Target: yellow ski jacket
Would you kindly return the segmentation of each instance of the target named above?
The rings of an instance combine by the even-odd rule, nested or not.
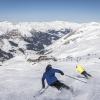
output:
[[[80,74],[84,71],[85,71],[84,67],[81,65],[77,65],[76,67],[76,71],[80,73]]]

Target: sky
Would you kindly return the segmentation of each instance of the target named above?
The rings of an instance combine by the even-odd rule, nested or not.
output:
[[[10,21],[14,22],[33,21],[61,21],[78,22],[100,22],[100,0],[0,0],[0,21]]]

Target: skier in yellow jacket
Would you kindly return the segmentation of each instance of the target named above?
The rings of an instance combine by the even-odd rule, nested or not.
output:
[[[84,67],[83,66],[78,64],[76,67],[76,71],[85,76],[85,78],[89,79],[87,78],[92,77],[91,75],[86,72]]]

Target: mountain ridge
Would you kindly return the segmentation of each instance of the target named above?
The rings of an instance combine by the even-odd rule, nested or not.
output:
[[[97,34],[96,32],[98,31],[98,35],[99,37],[100,24],[95,22],[87,23],[80,24],[67,22],[63,21],[59,21],[45,22],[26,22],[15,24],[14,24],[10,22],[4,21],[6,22],[0,22],[0,44],[1,50],[7,53],[11,53],[11,54],[15,55],[20,52],[23,54],[23,50],[25,54],[25,52],[30,52],[30,51],[36,54],[36,52],[39,52],[44,54],[46,51],[51,52],[47,49],[53,46],[53,49],[51,51],[53,50],[55,53],[56,48],[58,49],[57,52],[62,42],[62,46],[64,44],[68,45],[74,41],[75,39],[77,42],[77,37],[79,42],[82,36],[88,39],[91,37],[92,38],[95,36],[94,31]],[[86,35],[91,36],[89,38],[85,37]],[[92,35],[89,35],[90,33],[94,35],[92,37]],[[88,32],[88,35],[87,33]]]

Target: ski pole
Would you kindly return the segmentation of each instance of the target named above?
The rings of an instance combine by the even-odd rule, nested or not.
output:
[[[81,80],[71,76],[67,75],[64,76],[66,76],[79,81],[84,83],[88,83],[86,82]]]
[[[47,90],[49,86],[45,87],[47,88],[41,89],[33,96],[35,98],[41,95]]]
[[[43,92],[41,88],[33,97],[34,97],[35,100],[37,96],[38,97],[43,94],[44,90],[45,91],[44,89]]]

